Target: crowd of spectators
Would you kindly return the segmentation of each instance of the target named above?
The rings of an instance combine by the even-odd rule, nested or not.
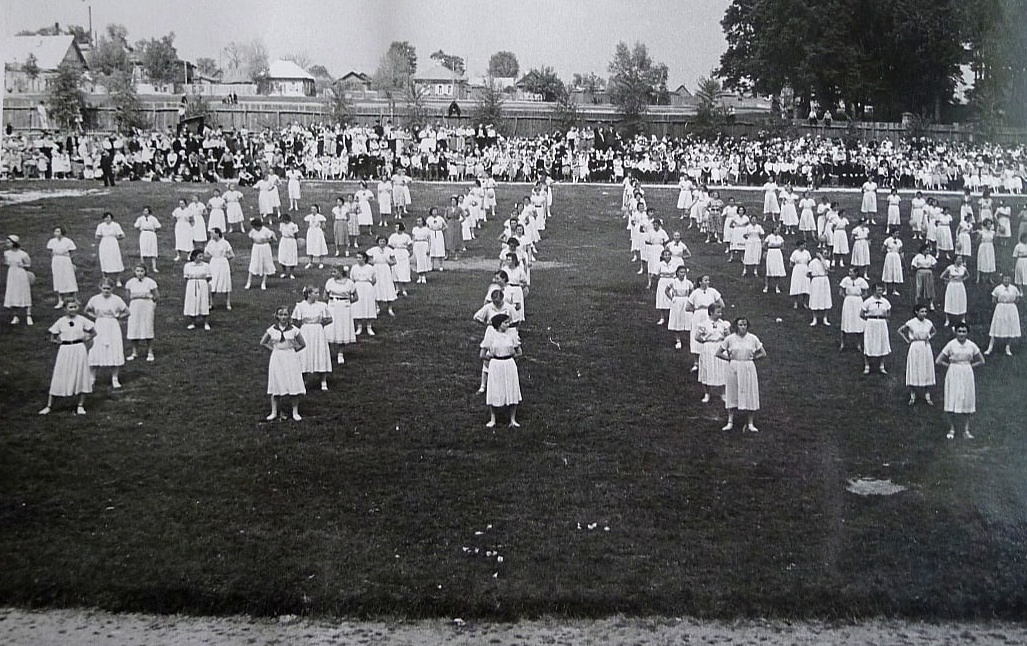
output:
[[[292,124],[283,128],[260,131],[182,128],[130,134],[54,136],[46,132],[26,134],[7,132],[3,141],[3,176],[11,178],[57,178],[131,180],[206,182],[235,181],[250,185],[270,170],[281,176],[292,167],[309,179],[334,180],[374,178],[403,167],[411,177],[424,180],[462,180],[490,175],[499,181],[537,181],[542,175],[569,182],[619,182],[628,175],[649,183],[676,183],[683,175],[700,184],[759,186],[772,177],[779,183],[816,188],[823,186],[859,187],[869,176],[882,187],[1022,193],[1027,159],[1026,147],[943,142],[927,139],[893,141],[849,141],[811,136],[698,139],[640,135],[624,138],[610,126],[576,129],[531,137],[503,137],[492,125],[464,126],[429,125],[410,129],[379,122],[358,125]]]

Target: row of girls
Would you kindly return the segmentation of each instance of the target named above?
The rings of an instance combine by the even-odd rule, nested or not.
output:
[[[498,267],[486,292],[483,305],[473,314],[473,320],[484,326],[485,332],[479,346],[481,365],[479,395],[484,395],[489,412],[486,428],[495,428],[498,414],[508,410],[510,429],[520,428],[516,411],[522,399],[516,359],[522,356],[520,331],[524,329],[527,311],[526,300],[530,290],[532,274],[531,269],[537,258],[538,246],[551,213],[551,187],[540,182],[521,203],[514,205],[499,237],[501,247],[498,256]]]
[[[845,213],[825,200],[816,220],[823,220],[825,234],[808,250],[805,236],[799,238],[789,258],[791,277],[786,279],[781,226],[771,222],[771,234],[764,236],[763,226],[753,220],[745,222],[742,248],[729,244],[725,250],[728,262],[735,260],[736,250],[742,257],[742,275],[763,273],[763,292],[781,293],[781,281],[787,280],[794,308],[807,308],[814,314],[810,326],[829,325],[835,287],[842,301],[839,348],[844,350],[847,337],[855,337],[864,357],[863,374],[870,374],[872,362],[885,374],[885,357],[891,354],[888,327],[892,307],[886,295],[898,296],[905,287],[904,259],[900,237],[901,221],[895,210],[900,201],[891,200],[888,217],[888,234],[881,247],[884,259],[880,281],[870,281],[869,217],[865,217],[852,232],[851,250],[843,226],[838,226]],[[993,284],[995,270],[994,225],[987,210],[979,235],[976,284],[985,281],[992,305],[988,348],[982,353],[968,338],[966,285],[972,277],[966,261],[971,249],[970,240],[946,244],[944,216],[948,213],[934,201],[915,198],[909,218],[913,237],[922,243],[909,265],[914,275],[912,290],[915,316],[898,329],[899,335],[910,344],[905,381],[910,391],[910,404],[915,404],[918,392],[933,406],[929,388],[936,385],[930,341],[938,331],[926,316],[935,309],[935,284],[939,279],[945,286],[944,305],[945,324],[955,336],[939,355],[938,361],[946,365],[957,350],[965,360],[966,350],[976,350],[981,360],[1002,345],[1011,356],[1011,343],[1022,337],[1018,306],[1027,280],[1027,236],[1023,237],[1010,254],[1011,269],[999,277],[998,285]],[[671,330],[676,331],[676,347],[681,347],[683,319],[696,303],[684,294],[692,287],[681,265],[691,255],[678,232],[670,236],[650,217],[641,229],[633,225],[642,220],[637,187],[633,187],[629,203],[634,255],[648,269],[650,286],[657,280],[656,305],[662,322],[667,319]],[[964,417],[963,434],[969,438],[969,416],[977,409],[971,374],[957,367],[947,375],[945,409],[952,414],[948,436],[953,437],[957,418]],[[715,191],[705,200],[732,222],[743,207],[720,203]],[[973,223],[974,213],[964,200],[961,217],[963,223]],[[834,286],[829,275],[833,268],[847,269],[847,274]],[[930,232],[927,224],[940,216],[943,223]],[[950,263],[937,275],[938,256]],[[699,326],[691,325],[693,353]],[[708,241],[717,236],[703,230],[701,218],[698,225]]]

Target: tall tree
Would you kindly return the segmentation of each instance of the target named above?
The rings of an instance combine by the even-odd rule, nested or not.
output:
[[[132,66],[129,57],[130,46],[127,39],[128,33],[126,28],[120,24],[108,24],[104,34],[100,35],[90,53],[89,64],[91,70],[96,73],[105,76],[120,72],[131,72]]]
[[[324,65],[314,64],[305,69],[314,77],[316,89],[318,95],[323,95],[333,91],[335,80]]]
[[[80,70],[75,66],[62,61],[49,87],[46,101],[49,116],[55,123],[64,128],[73,128],[82,118],[82,112],[85,106],[85,98],[80,86],[82,78]]]
[[[503,90],[492,76],[487,76],[484,88],[476,101],[470,117],[472,123],[493,124],[499,132],[505,132],[505,120],[503,116],[505,97]]]
[[[585,94],[591,103],[598,103],[599,97],[606,89],[607,84],[606,79],[593,72],[587,73],[574,73],[572,81],[572,88]]]
[[[174,42],[175,36],[174,31],[158,39],[154,38],[139,41],[136,46],[141,52],[141,64],[151,80],[156,83],[173,83],[178,78],[179,64],[180,64]]]
[[[650,105],[668,92],[667,85],[668,69],[665,64],[655,62],[650,55],[645,44],[637,42],[631,48],[623,41],[617,44],[613,58],[608,66],[609,78],[607,91],[609,99],[619,110],[624,120],[630,128],[640,124]]]
[[[134,128],[144,128],[147,122],[144,117],[143,106],[136,93],[135,85],[129,72],[117,71],[107,77],[105,82],[114,112],[114,121],[119,131],[125,133],[129,132]]]
[[[230,42],[223,48],[221,54],[225,64],[225,70],[234,74],[240,74],[251,81],[255,82],[267,74],[269,66],[269,60],[266,46],[261,39],[255,39],[247,43]]]
[[[493,77],[513,78],[517,76],[520,70],[518,60],[515,54],[509,51],[498,51],[490,57],[488,68],[488,74]]]
[[[406,42],[393,42],[380,61],[372,80],[372,87],[382,93],[390,101],[390,107],[394,108],[396,98],[409,90],[416,63],[416,54],[413,48]]]
[[[541,95],[543,100],[547,102],[554,102],[567,93],[565,84],[557,75],[552,67],[545,66],[540,68],[533,68],[518,82],[526,91]]]
[[[213,58],[205,57],[196,58],[196,71],[200,74],[206,77],[215,78],[223,72]]]
[[[970,27],[969,48],[972,54],[970,65],[973,75],[973,85],[967,94],[975,119],[989,128],[1003,122],[1014,126],[1027,127],[1027,30],[1023,29],[1023,16],[1027,16],[1027,0],[974,0],[966,2],[967,21]]]
[[[465,71],[465,62],[463,58],[455,55],[447,54],[441,49],[429,55],[431,59],[436,61],[446,68],[458,74],[463,74]]]

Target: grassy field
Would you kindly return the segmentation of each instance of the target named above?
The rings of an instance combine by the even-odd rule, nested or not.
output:
[[[18,232],[38,267],[36,328],[0,323],[0,604],[211,613],[525,617],[545,614],[598,616],[616,612],[711,616],[1021,618],[1027,610],[1027,460],[1024,356],[992,358],[978,373],[977,439],[947,441],[941,408],[907,407],[902,379],[905,348],[894,333],[890,375],[862,377],[859,354],[837,352],[837,328],[807,328],[807,316],[724,262],[723,250],[689,237],[692,274],[710,273],[729,305],[727,316],[747,314],[770,355],[759,367],[763,401],[758,434],[722,433],[724,410],[717,404],[702,405],[687,353],[673,350],[673,336],[656,326],[651,294],[631,265],[615,187],[559,186],[540,259],[559,263],[534,272],[523,339],[521,431],[486,432],[484,398],[477,396],[479,327],[471,321],[491,275],[479,268],[433,274],[376,327],[379,335],[347,348],[347,363],[331,377],[331,393],[313,392],[302,403],[303,423],[266,423],[266,352],[256,344],[276,305],[295,303],[303,283],[323,283],[328,271],[308,272],[293,283],[273,280],[267,292],[240,290],[249,245],[235,233],[235,310],[214,312],[211,333],[185,331],[179,269],[163,258],[155,363],[129,363],[117,394],[101,379],[82,419],[65,407],[41,419],[54,352],[43,334],[57,314],[48,307],[49,263],[43,251],[51,226],[62,223],[79,246],[80,283],[88,296],[99,275],[91,237],[102,210],[110,209],[127,230],[145,203],[163,219],[162,253],[173,247],[170,213],[177,199],[207,187],[134,183],[103,193],[0,207],[3,233]],[[849,478],[887,478],[909,489],[893,496],[861,497],[845,491]],[[983,345],[991,312],[984,290],[971,289],[972,338]],[[415,212],[444,203],[453,186],[414,184]],[[304,186],[304,203],[331,205],[341,185]],[[492,221],[470,255],[493,259],[499,226]],[[672,217],[676,190],[649,189],[656,210]],[[524,186],[499,187],[501,211],[524,195]],[[90,186],[66,183],[6,185],[13,191]],[[763,199],[757,192],[724,191],[749,206]],[[874,274],[880,273],[880,226],[874,233]],[[910,316],[908,284],[894,318]],[[122,246],[128,262],[138,240],[132,231]],[[856,194],[833,196],[857,212]]]

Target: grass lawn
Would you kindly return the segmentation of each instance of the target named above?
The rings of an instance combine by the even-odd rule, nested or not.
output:
[[[874,614],[930,618],[1023,617],[1027,609],[1027,441],[1027,361],[1021,347],[977,370],[976,439],[947,441],[941,406],[907,408],[903,383],[905,348],[894,331],[910,314],[910,283],[895,304],[890,375],[863,377],[859,354],[837,352],[838,298],[831,328],[808,328],[809,317],[723,261],[722,249],[689,236],[692,275],[710,273],[728,304],[727,316],[748,314],[770,357],[759,364],[762,402],[758,434],[724,433],[722,406],[702,403],[686,352],[673,350],[673,335],[656,326],[652,298],[630,260],[617,187],[559,186],[540,259],[558,263],[535,271],[523,334],[521,430],[488,432],[476,352],[482,329],[471,321],[491,276],[479,267],[433,274],[376,326],[378,335],[346,348],[347,363],[330,378],[331,392],[312,391],[302,404],[302,423],[265,423],[267,352],[256,344],[278,305],[296,303],[303,283],[322,284],[328,271],[302,272],[295,282],[273,279],[267,291],[241,289],[250,244],[234,233],[234,311],[215,310],[211,332],[185,331],[180,270],[170,262],[175,201],[210,187],[135,183],[108,192],[0,207],[1,233],[18,232],[37,266],[35,328],[0,323],[0,605],[81,606],[161,612],[499,617],[628,613],[847,618]],[[78,246],[79,284],[90,297],[99,276],[92,236],[102,210],[111,210],[127,232],[126,265],[138,248],[132,221],[147,203],[164,222],[155,363],[128,363],[117,394],[100,378],[85,418],[73,416],[69,402],[40,418],[55,353],[44,332],[54,319],[46,244],[52,226],[63,223]],[[970,287],[971,338],[984,347],[991,308],[986,291]],[[849,478],[886,478],[909,489],[895,495],[862,497],[845,491]],[[445,202],[452,185],[413,185],[415,213]],[[304,206],[315,200],[328,212],[340,185],[304,185]],[[470,255],[494,259],[499,225],[492,221]],[[648,190],[657,212],[674,218],[675,189]],[[96,187],[95,183],[8,183],[8,191]],[[501,213],[527,192],[523,185],[498,188]],[[723,191],[758,211],[762,193]],[[873,237],[873,275],[880,277],[882,226]],[[851,212],[859,212],[856,193],[833,195]],[[252,190],[243,201],[248,215],[256,206]],[[1009,249],[1000,250],[1000,266],[1009,267]]]

